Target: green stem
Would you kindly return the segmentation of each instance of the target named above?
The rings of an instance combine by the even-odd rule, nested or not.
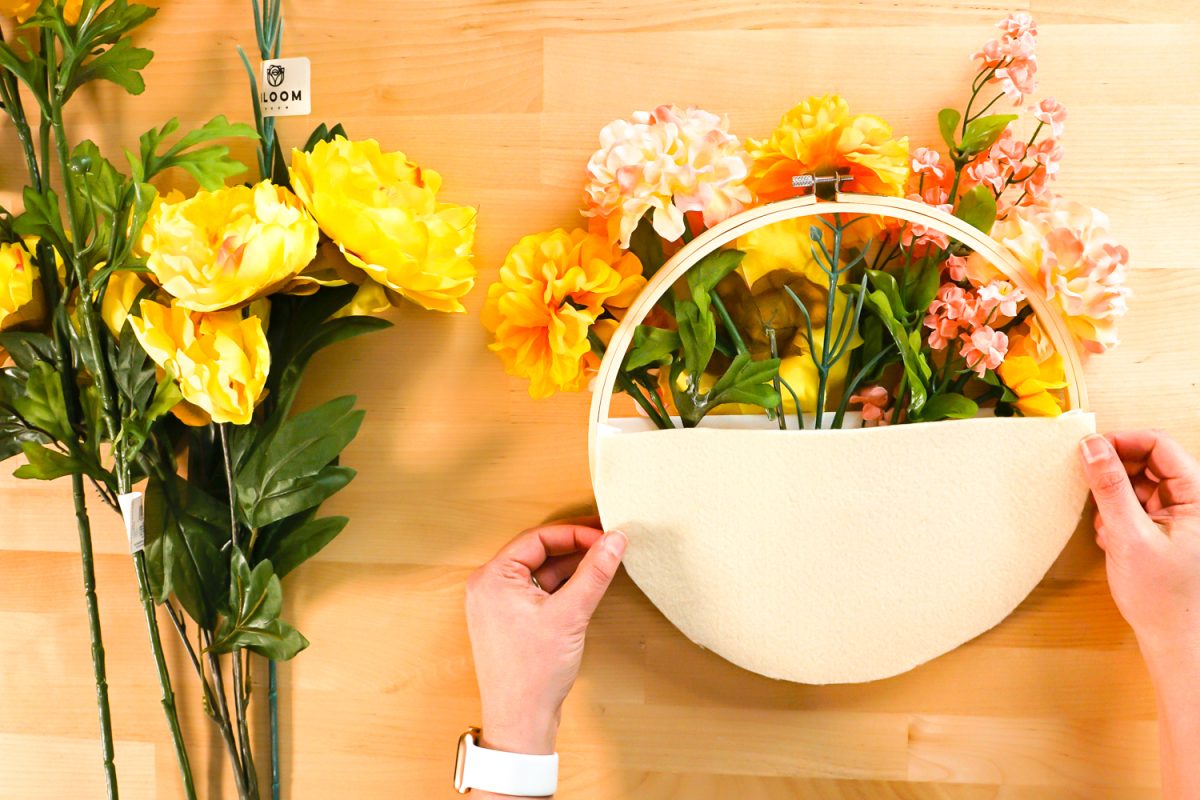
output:
[[[729,333],[738,354],[743,354],[749,352],[743,339],[732,320],[730,315],[720,297],[714,289],[710,294],[712,305],[716,308],[726,330]]]
[[[76,519],[79,536],[85,595],[89,626],[93,667],[101,729],[101,743],[107,791],[110,800],[117,800],[119,794],[114,759],[114,751],[104,649],[102,639],[95,585],[94,559],[89,516],[86,507],[83,476],[75,472],[71,477]]]
[[[187,800],[196,800],[196,791],[161,642],[154,603],[142,552],[137,552],[134,557],[139,593],[148,627],[162,695],[162,704],[172,739]],[[104,412],[103,419],[108,441],[118,443],[120,429],[119,414],[112,387],[113,381],[102,346],[89,282],[75,253],[61,254],[71,267],[78,287],[79,318],[87,344],[98,373],[93,376]],[[69,161],[69,148],[62,116],[62,97],[55,94],[50,103],[50,124],[54,135],[65,199],[65,206],[74,246],[83,246],[82,233],[71,200],[75,195]],[[112,450],[119,493],[128,493],[131,487],[130,472],[121,447],[115,443]],[[56,62],[53,51],[47,51],[48,86],[55,86]]]
[[[270,739],[270,766],[272,786],[271,791],[273,800],[279,800],[280,794],[279,727],[277,693],[277,666],[275,661],[268,659],[268,664]]]
[[[219,727],[233,769],[235,784],[239,798],[251,798],[247,781],[246,772],[234,734],[224,683],[222,670],[219,658],[211,651],[212,639],[211,632],[206,630],[204,634],[206,650],[215,690],[218,701],[217,712],[220,718]]]

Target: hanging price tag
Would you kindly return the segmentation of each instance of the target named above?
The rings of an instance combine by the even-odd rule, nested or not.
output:
[[[145,537],[144,518],[144,499],[141,491],[119,495],[118,500],[129,541],[131,554],[143,550]]]
[[[311,111],[310,60],[306,57],[267,60],[263,62],[259,89],[262,114],[268,117],[308,115]]]

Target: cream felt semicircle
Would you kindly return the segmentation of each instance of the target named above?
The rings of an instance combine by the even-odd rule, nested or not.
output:
[[[1094,430],[1076,351],[1060,319],[1048,309],[1012,256],[989,238],[947,214],[907,200],[843,194],[828,202],[809,197],[763,206],[725,221],[683,248],[652,279],[616,330],[598,373],[591,411],[589,444],[593,485],[604,527],[623,530],[630,538],[624,564],[632,578],[672,623],[696,643],[745,668],[770,677],[813,684],[863,682],[897,675],[955,648],[1003,621],[1041,580],[1077,526],[1088,494],[1076,453],[1079,440]],[[636,327],[669,286],[709,252],[764,224],[823,213],[862,213],[893,216],[927,225],[973,247],[1021,288],[1064,361],[1070,412],[1055,418],[981,418],[864,429],[778,431],[721,423],[688,430],[653,430],[641,419],[609,420],[609,406],[618,371]]]

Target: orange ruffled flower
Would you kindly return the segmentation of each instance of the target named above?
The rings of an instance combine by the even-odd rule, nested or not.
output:
[[[852,179],[842,185],[845,190],[878,195],[901,196],[909,173],[908,138],[892,139],[892,129],[880,118],[870,115],[851,116],[848,104],[840,97],[831,95],[823,97],[811,97],[786,113],[768,141],[750,140],[748,146],[754,160],[746,183],[762,201],[770,201],[794,196],[797,192],[792,186],[793,176],[811,173],[825,175],[837,172],[850,175]]]
[[[1062,356],[1053,350],[1048,339],[1035,323],[1027,324],[1013,334],[1009,351],[1004,361],[997,370],[1000,379],[1017,397],[1013,404],[1025,416],[1056,416],[1062,413],[1061,403],[1054,392],[1067,387]]]
[[[569,231],[559,229],[522,238],[507,255],[498,281],[489,288],[481,317],[484,325],[496,338],[490,348],[498,354],[509,374],[530,379],[529,394],[536,399],[550,396],[557,391],[578,391],[586,387],[594,362],[587,333],[605,311],[623,312],[645,284],[640,259],[610,243],[606,238],[580,229]]]

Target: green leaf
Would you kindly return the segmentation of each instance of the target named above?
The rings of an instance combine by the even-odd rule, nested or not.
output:
[[[251,455],[237,475],[238,490],[253,489],[259,497],[271,495],[275,488],[301,478],[313,475],[331,463],[356,436],[365,415],[362,410],[354,411],[355,396],[344,396],[330,401],[286,421],[268,438],[259,442],[257,452]]]
[[[176,143],[160,153],[163,140],[172,135],[179,127],[178,119],[172,119],[161,128],[149,130],[139,138],[139,156],[128,155],[135,179],[141,183],[170,168],[177,167],[189,173],[203,189],[212,190],[222,187],[227,178],[241,174],[246,168],[244,164],[229,157],[230,149],[227,145],[207,143],[219,140],[233,138],[258,139],[258,134],[251,126],[241,123],[231,123],[222,115],[185,134]]]
[[[970,157],[991,147],[1000,137],[1007,126],[1019,117],[1014,114],[996,114],[978,118],[968,123],[965,130],[961,147],[964,156]]]
[[[962,195],[954,211],[955,216],[979,230],[985,234],[989,233],[995,221],[997,213],[997,206],[995,194],[988,186],[978,185]]]
[[[156,601],[161,604],[173,593],[189,616],[203,627],[210,629],[216,625],[217,611],[222,604],[228,581],[228,563],[221,553],[222,545],[229,540],[227,508],[224,514],[223,528],[206,519],[216,502],[177,476],[173,476],[169,486],[156,477],[150,478],[145,493],[146,556]]]
[[[693,300],[702,312],[709,312],[710,294],[723,279],[739,266],[745,255],[741,250],[719,250],[707,255],[687,273],[687,280]]]
[[[44,240],[60,253],[70,252],[68,239],[62,226],[62,221],[59,211],[59,200],[57,194],[48,187],[42,193],[28,186],[23,191],[25,212],[13,221],[13,230],[21,236],[36,236]],[[39,268],[46,267],[39,262]]]
[[[926,258],[916,280],[909,287],[908,301],[907,305],[912,308],[914,313],[918,313],[923,317],[929,306],[935,298],[942,283],[942,266],[939,260]]]
[[[232,556],[228,614],[220,622],[211,648],[212,652],[222,653],[244,648],[276,661],[289,660],[309,645],[308,641],[293,627],[278,618],[282,608],[282,589],[269,561],[263,560],[251,569],[240,549],[234,548]]]
[[[125,323],[120,333],[115,354],[111,359],[116,388],[129,402],[132,408],[140,410],[147,408],[156,389],[156,371],[155,366],[138,341],[131,325]],[[139,313],[140,302],[135,302],[130,312],[135,315]]]
[[[255,552],[260,558],[268,560],[273,564],[277,577],[282,578],[318,552],[339,535],[349,522],[349,517],[339,516],[311,519],[308,514],[294,518],[299,524],[289,525],[290,520],[283,520],[270,528],[264,529]]]
[[[21,449],[29,463],[20,467],[14,471],[14,477],[21,479],[52,480],[72,474],[83,474],[87,471],[84,463],[75,458],[50,449],[34,442],[21,442]]]
[[[328,466],[314,474],[286,482],[272,484],[266,493],[260,495],[254,490],[243,491],[239,485],[239,507],[248,526],[258,528],[318,506],[347,485],[356,476],[356,471],[348,467]]]
[[[919,413],[926,400],[928,381],[931,375],[931,370],[920,349],[920,330],[908,331],[892,312],[891,305],[883,291],[875,290],[866,295],[866,305],[880,320],[898,348],[908,380],[911,397],[909,407],[914,414]]]
[[[689,371],[689,382],[694,386],[698,385],[700,377],[709,364],[715,349],[716,339],[715,317],[708,311],[702,311],[693,300],[682,300],[676,303],[677,322],[684,353],[683,365]]]
[[[979,410],[977,403],[961,394],[953,393],[947,393],[934,396],[928,399],[920,413],[920,419],[926,421],[933,421],[945,419],[966,419],[975,417]]]
[[[946,144],[952,155],[957,147],[956,130],[961,118],[961,114],[957,109],[951,108],[944,108],[938,112],[938,126],[943,140]]]
[[[879,270],[867,269],[866,273],[874,289],[883,292],[888,301],[894,316],[899,319],[906,319],[908,312],[901,296],[900,288],[894,276],[890,273]]]
[[[75,70],[65,88],[63,99],[64,104],[78,88],[91,81],[104,80],[117,84],[133,95],[141,94],[146,87],[140,71],[146,67],[153,58],[153,52],[145,48],[135,47],[131,39],[122,38]]]
[[[632,344],[624,366],[625,371],[633,371],[652,365],[670,364],[682,344],[679,332],[645,325],[639,325],[635,330]]]
[[[30,427],[46,432],[62,443],[74,440],[74,434],[67,418],[61,378],[51,365],[45,362],[39,362],[29,371],[25,382],[24,391],[21,395],[12,399],[12,405],[17,414],[28,423]]]
[[[780,395],[771,382],[777,377],[780,363],[779,359],[754,360],[749,353],[742,353],[733,359],[730,366],[709,392],[704,414],[721,405],[735,403],[745,403],[771,408],[777,407],[781,402]]]
[[[55,347],[52,337],[42,333],[9,331],[0,333],[0,348],[7,352],[17,367],[26,372],[33,371],[38,363],[54,363]]]
[[[656,273],[665,262],[662,239],[654,230],[650,218],[650,214],[646,214],[639,221],[631,236],[629,249],[641,262],[643,275],[648,279]]]

